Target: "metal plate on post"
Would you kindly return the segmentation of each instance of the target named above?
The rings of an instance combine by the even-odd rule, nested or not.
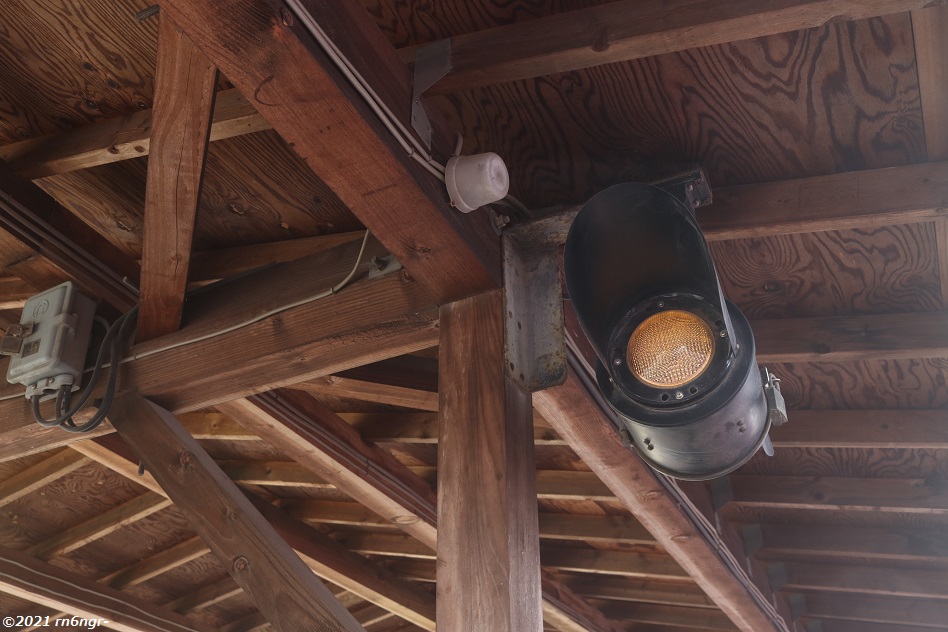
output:
[[[539,221],[521,225],[505,231],[503,237],[503,256],[506,317],[505,324],[505,357],[507,374],[523,392],[534,392],[563,383],[567,375],[566,347],[560,274],[559,245],[564,239],[563,224],[568,228],[571,219],[555,216]]]
[[[416,50],[414,64],[413,91],[411,109],[411,125],[427,149],[431,150],[432,128],[426,112],[420,98],[422,94],[448,73],[451,69],[451,38],[446,38],[421,47]]]

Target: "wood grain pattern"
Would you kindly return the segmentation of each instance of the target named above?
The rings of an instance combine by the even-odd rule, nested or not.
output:
[[[210,630],[182,616],[159,608],[150,603],[106,587],[100,586],[85,578],[34,559],[25,554],[3,548],[0,578],[4,591],[49,607],[72,613],[82,617],[108,620],[112,628],[125,632],[167,632],[183,629]]]
[[[843,229],[872,229],[897,224],[921,222],[944,217],[948,200],[948,163],[932,162],[737,186],[714,187],[712,204],[699,210],[697,218],[709,240],[736,239]]]
[[[170,413],[133,394],[124,394],[117,398],[113,407],[114,423],[122,435],[143,458],[178,507],[186,512],[193,526],[227,567],[230,573],[278,630],[302,630],[314,625],[327,631],[360,630],[361,626],[338,603],[329,591],[313,577],[312,573]],[[156,451],[157,444],[165,447]],[[207,511],[215,506],[218,511]]]
[[[0,124],[0,145],[77,126],[99,119],[123,115],[150,107],[153,87],[151,80],[155,63],[156,21],[136,22],[131,15],[148,5],[144,0],[121,5],[109,0],[55,2],[42,0],[38,2],[12,2],[5,7],[0,81],[5,87],[1,102],[4,116]]]
[[[943,410],[905,410],[897,411],[875,410],[845,411],[795,410],[793,414],[793,423],[772,429],[770,435],[776,448],[851,448],[867,450],[880,449],[925,449],[936,451],[948,449],[948,413]]]
[[[760,363],[880,360],[944,359],[948,354],[948,319],[941,311],[915,314],[885,314],[797,319],[775,319],[752,322],[756,344],[757,358]]]
[[[609,65],[438,97],[436,102],[467,139],[465,151],[497,150],[511,167],[512,192],[530,207],[583,201],[595,192],[617,182],[655,178],[694,163],[706,166],[712,186],[725,186],[900,165],[924,160],[924,145],[908,14],[864,21],[843,23],[781,35]]]
[[[863,597],[855,595],[837,595],[817,594],[806,597],[807,614],[814,617],[894,624],[910,624],[932,628],[941,628],[948,619],[948,605],[943,601],[910,599],[890,597]]]
[[[806,564],[795,563],[785,565],[787,577],[786,590],[816,590],[840,593],[853,593],[867,595],[896,596],[923,599],[927,598],[944,599],[945,588],[948,584],[948,572],[944,571],[909,569],[890,567],[886,568],[853,566],[836,566],[825,564]]]
[[[34,492],[52,481],[65,476],[90,462],[87,458],[69,450],[64,450],[57,453],[3,480],[0,484],[0,507]]]
[[[217,69],[167,15],[160,17],[156,94],[151,134],[151,152],[147,177],[138,322],[136,337],[143,341],[177,331],[180,326],[187,283],[195,222],[201,191],[212,113],[214,106]]]
[[[691,577],[703,587],[718,606],[743,630],[758,632],[778,628],[759,608],[748,592],[747,586],[737,581],[730,571],[724,571],[718,553],[697,533],[691,519],[683,514],[678,504],[672,500],[654,478],[655,474],[622,446],[609,421],[573,375],[565,385],[542,391],[534,395],[535,406],[541,413],[615,493],[625,507],[629,509]],[[769,586],[762,589],[768,595]]]
[[[807,29],[843,19],[862,19],[923,7],[928,2],[921,0],[914,6],[899,1],[865,2],[695,2],[685,0],[677,2],[615,2],[582,10],[558,13],[545,18],[469,33],[452,38],[452,62],[450,72],[431,89],[439,92],[454,91],[575,70],[611,63],[657,56],[662,54]],[[402,51],[402,58],[408,61],[414,59],[413,51]]]
[[[769,508],[791,508],[809,510],[846,510],[903,513],[942,514],[948,513],[948,497],[937,479],[885,478],[867,478],[784,476],[763,477],[743,475],[732,475],[729,480],[733,490],[733,498],[728,504]]]
[[[153,110],[145,110],[38,138],[34,138],[7,145],[0,146],[0,158],[7,160],[20,178],[37,179],[75,170],[148,155],[150,147]],[[216,94],[209,138],[211,142],[249,133],[266,130],[269,126],[235,88]]]
[[[447,203],[445,190],[402,151],[392,149],[388,135],[380,131],[372,115],[358,102],[347,85],[338,84],[335,68],[308,46],[310,39],[299,27],[285,26],[276,4],[267,9],[244,0],[236,0],[226,5],[167,2],[162,9],[171,13],[179,24],[184,24],[197,43],[245,95],[254,94],[254,106],[374,233],[378,235],[409,271],[444,301],[496,287],[499,281],[499,242],[488,225],[457,214]],[[335,26],[351,37],[359,36],[359,23],[369,22],[369,15],[355,13],[349,16],[355,25],[344,22]],[[374,49],[379,65],[394,57],[394,49]]]
[[[505,374],[504,299],[500,290],[441,307],[439,372],[438,579],[438,626],[452,630],[542,632],[539,538],[537,520],[531,398],[510,381]]]
[[[948,406],[948,363],[943,359],[923,360],[871,360],[855,362],[829,362],[767,365],[781,378],[782,391],[790,408],[819,409],[893,409],[897,408],[920,409],[943,408]]]
[[[750,319],[934,311],[940,309],[940,282],[938,277],[934,227],[930,222],[884,228],[836,231],[711,242],[711,251],[725,295]]]

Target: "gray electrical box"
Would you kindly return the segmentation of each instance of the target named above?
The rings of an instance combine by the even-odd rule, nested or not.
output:
[[[7,373],[8,383],[26,385],[26,396],[29,400],[35,393],[42,396],[55,394],[61,386],[71,386],[71,390],[77,390],[80,386],[95,313],[95,302],[77,291],[73,283],[67,282],[35,295],[27,300],[18,326],[19,350],[12,353]]]

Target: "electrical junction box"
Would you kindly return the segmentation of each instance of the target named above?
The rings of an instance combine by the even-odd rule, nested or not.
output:
[[[78,292],[72,282],[66,282],[27,299],[18,329],[22,335],[18,353],[12,353],[7,373],[7,380],[12,384],[22,384],[27,386],[25,396],[29,399],[37,394],[45,397],[55,395],[61,386],[69,385],[73,391],[78,390],[81,382],[95,314],[95,302]]]

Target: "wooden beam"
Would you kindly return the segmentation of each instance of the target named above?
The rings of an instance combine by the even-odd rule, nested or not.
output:
[[[355,427],[364,439],[372,443],[389,445],[408,444],[426,444],[435,445],[438,441],[438,418],[434,410],[425,412],[393,413],[339,413],[339,416]],[[553,445],[566,446],[565,441],[558,437],[554,431],[541,425],[544,421],[534,412],[534,445]]]
[[[762,547],[760,555],[768,559],[804,559],[823,558],[850,562],[869,559],[884,563],[890,561],[903,562],[942,563],[948,556],[948,535],[940,531],[931,531],[908,529],[892,529],[773,524],[765,524],[758,526],[746,527],[755,532],[752,536]]]
[[[711,241],[857,228],[877,228],[891,225],[930,221],[944,217],[948,211],[948,162],[933,162],[906,166],[860,171],[775,182],[715,188],[713,204],[699,210],[697,218],[706,238]]]
[[[436,500],[430,487],[387,452],[364,442],[354,429],[311,397],[289,391],[281,391],[276,399],[271,395],[219,404],[220,410],[232,416],[285,454],[428,546],[436,551]],[[565,632],[614,631],[614,626],[566,587],[551,579],[543,577],[544,616]]]
[[[38,292],[37,288],[19,278],[12,276],[0,277],[0,310],[18,310],[22,308],[26,300]]]
[[[204,586],[164,605],[166,608],[182,614],[187,614],[225,601],[242,593],[243,589],[229,576],[224,579]]]
[[[948,580],[948,571],[936,570],[854,565],[794,563],[781,564],[786,580],[781,589],[791,591],[797,590],[836,593],[851,593],[867,595],[892,596],[922,599],[944,599]]]
[[[425,171],[401,149],[340,75],[290,9],[280,2],[170,0],[162,6],[246,97],[252,95],[259,112],[314,171],[399,260],[409,272],[444,302],[499,286],[500,279],[500,242],[483,216],[460,214],[449,205],[442,183]],[[383,100],[396,93],[410,95],[411,74],[359,4],[347,0],[344,7],[321,7],[313,2],[306,6],[320,12],[320,25],[328,32],[344,35],[345,45],[365,51],[362,57],[373,67],[371,76],[386,73],[386,85],[372,84]],[[407,114],[403,122],[408,129],[407,101],[387,103],[392,111]],[[397,90],[385,89],[395,83]]]
[[[319,581],[248,500],[171,414],[133,392],[117,396],[109,417],[122,436],[138,454],[194,528],[271,623],[278,630],[326,629],[355,631],[363,629]]]
[[[636,544],[655,545],[654,538],[636,521],[630,516],[595,516],[564,514],[540,513],[538,519],[540,538],[548,540],[583,540],[589,542],[617,542],[625,544]],[[280,504],[291,516],[304,521],[346,526],[371,525],[375,527],[392,526],[389,522],[358,503],[304,499],[283,499]]]
[[[364,231],[353,231],[344,233],[325,235],[234,247],[195,253],[191,256],[189,278],[191,284],[203,285],[209,282],[245,273],[251,270],[272,264],[292,261],[324,251],[341,245],[362,239]],[[220,93],[217,98],[222,98]]]
[[[806,595],[807,616],[826,619],[840,619],[898,625],[903,624],[943,629],[948,617],[948,602],[941,600],[924,600],[874,596],[868,597],[853,595],[829,594],[818,593]]]
[[[114,508],[99,514],[75,526],[61,531],[41,542],[27,549],[27,553],[40,559],[47,560],[69,553],[89,543],[102,538],[128,525],[138,521],[170,506],[172,501],[154,492],[148,492],[143,495],[128,501]]]
[[[732,475],[729,479],[733,495],[727,505],[764,508],[789,508],[826,511],[862,511],[943,515],[948,514],[948,494],[936,480],[908,478],[874,478]]]
[[[614,493],[622,504],[655,536],[656,540],[707,593],[738,627],[746,632],[780,631],[793,628],[790,621],[775,622],[752,593],[753,589],[768,602],[779,597],[774,597],[766,584],[761,587],[749,588],[765,578],[739,578],[720,555],[717,544],[708,542],[682,507],[680,500],[673,497],[650,468],[622,445],[614,426],[579,380],[575,373],[571,373],[564,385],[538,392],[534,396],[534,404],[543,416]]]
[[[123,276],[135,282],[139,275],[138,265],[127,258],[120,250],[68,211],[54,199],[32,183],[19,180],[4,162],[0,160],[0,266],[36,288],[43,289],[71,279],[92,296],[103,299],[122,311],[129,309],[137,300],[137,292],[123,281]]]
[[[793,410],[791,423],[772,429],[770,435],[775,448],[844,448],[867,449],[948,449],[948,411],[935,410]]]
[[[0,507],[15,501],[68,474],[89,463],[89,459],[69,450],[63,450],[19,472],[0,483]]]
[[[143,110],[131,114],[52,134],[22,141],[0,147],[0,158],[8,162],[18,177],[32,180],[148,155],[150,151],[153,110]],[[271,129],[269,125],[236,89],[218,92],[215,101],[209,139],[212,142],[244,134]]]
[[[214,104],[217,69],[193,44],[167,14],[159,15],[158,57],[155,81],[155,95],[151,136],[151,154],[148,161],[142,251],[141,296],[136,337],[141,342],[179,330],[182,315],[197,209],[200,201],[206,153]]]
[[[695,607],[717,609],[714,603],[699,586],[644,580],[634,580],[623,577],[601,577],[593,578],[586,574],[573,574],[568,576],[559,575],[561,579],[579,594],[585,597],[617,601],[640,602],[670,605],[683,605]]]
[[[107,619],[109,628],[123,632],[179,632],[183,629],[205,632],[213,629],[152,604],[137,597],[96,583],[76,574],[33,558],[26,554],[0,547],[0,591],[61,611],[89,619]]]
[[[189,562],[208,554],[210,550],[201,538],[196,536],[165,549],[106,576],[101,581],[114,588],[118,589],[137,585]]]
[[[437,311],[429,294],[416,283],[394,274],[372,281],[356,281],[334,295],[272,315],[242,327],[234,328],[282,306],[323,292],[348,274],[358,253],[360,244],[352,243],[299,261],[279,265],[247,276],[239,286],[209,289],[189,302],[187,325],[179,332],[135,346],[130,353],[136,359],[124,364],[123,384],[150,395],[175,413],[193,411],[223,401],[311,377],[327,374],[431,346],[437,342]],[[33,420],[26,399],[1,399],[19,392],[15,387],[0,388],[0,461],[48,449],[50,445],[64,445],[86,436],[41,429]],[[0,371],[5,370],[7,360],[0,360]],[[364,275],[368,262],[359,268]],[[31,434],[28,442],[20,435]]]
[[[839,19],[857,20],[919,8],[931,4],[925,0],[875,0],[870,2],[823,0],[773,0],[763,3],[752,0],[695,2],[687,0],[664,1],[658,0],[624,0],[460,35],[451,38],[451,71],[433,87],[436,92],[454,91],[576,70],[601,65],[817,27]],[[407,62],[414,59],[414,49],[403,49],[399,55]]]
[[[438,410],[438,393],[416,389],[390,385],[333,375],[306,381],[289,386],[290,388],[313,394],[327,395],[435,412]]]
[[[255,505],[286,541],[318,576],[339,586],[369,602],[428,631],[435,631],[435,599],[433,595],[417,586],[397,578],[381,565],[373,563],[347,549],[335,540],[305,524],[290,518],[280,509],[254,498]]]
[[[320,577],[387,609],[425,629],[433,630],[435,619],[434,597],[429,593],[420,592],[414,587],[394,578],[382,568],[347,550],[333,539],[290,517],[286,513],[251,496],[250,500],[284,539],[294,548],[308,566]],[[129,585],[143,581],[209,552],[203,540],[195,537],[138,564],[118,572],[106,578],[111,584]],[[96,455],[107,467],[133,481],[141,482],[142,478],[137,476],[134,459],[120,453],[112,437],[99,443],[82,441],[75,446],[92,443],[102,448]],[[166,495],[165,491],[159,487],[156,492]]]
[[[695,608],[655,604],[643,604],[624,602],[603,602],[602,607],[603,612],[615,620],[637,624],[654,624],[662,626],[675,626],[686,629],[699,630],[706,632],[714,630],[732,630],[736,629],[733,623],[721,612],[704,608]]]
[[[364,443],[355,431],[324,405],[305,394],[284,390],[279,392],[219,404],[219,409],[237,420],[324,481],[328,481],[378,514],[401,526],[410,534],[425,542],[435,542],[435,496],[432,489],[386,451]]]
[[[872,359],[911,359],[948,357],[948,315],[942,312],[910,314],[884,314],[860,316],[827,317],[755,321],[751,324],[757,344],[757,362],[854,361]]]
[[[819,625],[818,629],[822,632],[931,632],[931,628],[912,625],[882,624],[862,621],[853,621],[824,619],[819,621]]]

